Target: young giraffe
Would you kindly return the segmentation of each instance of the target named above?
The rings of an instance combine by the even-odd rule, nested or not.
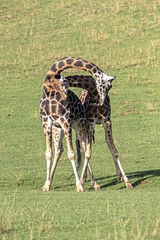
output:
[[[112,81],[108,81],[106,84],[106,96],[104,100],[104,104],[103,105],[99,105],[99,98],[98,93],[96,87],[96,83],[94,79],[92,77],[88,76],[72,76],[64,78],[69,87],[78,87],[86,89],[87,90],[82,91],[80,98],[81,101],[86,113],[89,126],[89,129],[91,133],[91,137],[90,139],[91,143],[94,135],[94,130],[95,124],[101,124],[102,122],[105,132],[105,139],[110,150],[113,158],[116,169],[117,174],[120,180],[125,182],[126,186],[126,188],[132,188],[132,186],[123,169],[119,159],[118,152],[114,144],[112,133],[111,121],[110,116],[111,112],[110,99],[108,95],[108,92],[112,86]],[[88,162],[88,169],[91,177],[91,181],[95,189],[95,190],[100,189],[99,185],[96,183],[95,179],[91,170],[90,164]],[[55,139],[59,141],[60,141],[60,146],[62,146],[62,140],[60,135],[59,137],[58,129],[54,128]],[[80,165],[81,159],[80,149],[79,146],[80,146],[78,141],[76,141],[77,145],[77,149],[79,165]],[[85,181],[86,172],[86,168],[83,168],[81,180],[82,185]],[[59,151],[61,156],[62,151],[60,150]],[[90,142],[90,146],[91,148],[91,144]]]
[[[81,58],[75,57],[65,57],[55,62],[51,67],[47,74],[47,76],[44,84],[47,89],[51,89],[53,87],[55,78],[56,79],[60,79],[60,73],[66,69],[71,68],[78,68],[86,71],[90,73],[95,77],[97,81],[96,80],[97,90],[100,98],[99,102],[101,106],[102,105],[104,101],[105,97],[105,91],[106,87],[105,86],[107,81],[111,81],[116,77],[109,76],[105,73],[98,67],[96,65]],[[52,77],[52,81],[51,79]]]
[[[40,103],[40,113],[43,127],[46,138],[46,142],[47,148],[46,152],[47,168],[47,176],[45,184],[43,187],[43,191],[49,191],[51,184],[54,172],[59,158],[60,152],[62,152],[62,144],[61,140],[64,134],[66,139],[68,150],[68,156],[71,161],[76,179],[77,192],[83,191],[82,185],[79,179],[75,163],[75,155],[72,144],[72,126],[76,131],[76,137],[80,140],[81,144],[81,152],[85,159],[86,167],[89,160],[91,154],[90,149],[90,134],[88,130],[88,123],[86,118],[86,114],[80,101],[76,95],[72,91],[68,90],[68,88],[62,77],[60,80],[56,79],[53,80],[51,75],[50,80],[47,74],[46,78],[52,82],[52,87],[47,88],[45,84],[43,86],[43,94]],[[52,150],[52,135],[54,136],[55,150],[55,156],[52,169],[51,170]],[[84,178],[83,174],[81,178]]]

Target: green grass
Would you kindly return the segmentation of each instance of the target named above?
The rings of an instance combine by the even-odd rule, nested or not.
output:
[[[83,194],[78,194],[73,191],[65,192],[65,191],[45,193],[35,190],[29,191],[20,191],[18,190],[11,193],[7,192],[2,206],[5,210],[5,214],[2,209],[1,229],[4,238],[19,239],[83,239],[97,239],[159,239],[159,226],[158,206],[154,202],[159,200],[159,191],[155,189],[154,197],[150,190],[139,189],[131,191],[124,189],[120,191],[110,190],[106,190],[99,192],[87,192]],[[151,211],[154,207],[155,214]],[[149,196],[149,200],[146,196],[145,195]]]
[[[158,1],[137,0],[127,1],[123,0],[111,1],[98,0],[92,1],[76,0],[46,1],[30,0],[23,1],[17,0],[9,1],[3,0],[0,6],[1,34],[0,65],[1,69],[0,82],[0,111],[1,115],[0,126],[1,135],[0,142],[0,239],[101,239],[145,239],[160,239],[160,146],[160,83],[159,79],[160,71],[160,47],[159,36],[160,6]],[[91,186],[89,177],[84,185],[85,193],[79,193],[75,192],[75,179],[67,179],[73,172],[72,167],[67,157],[66,146],[56,171],[52,188],[50,192],[45,193],[40,189],[44,184],[46,175],[45,140],[39,115],[39,102],[42,92],[43,80],[48,69],[53,62],[65,56],[77,56],[93,62],[106,72],[117,77],[110,92],[112,111],[113,136],[124,169],[135,189],[125,189],[124,183],[119,182],[115,173],[114,164],[104,139],[103,126],[96,126],[96,141],[93,145],[91,163],[94,174],[102,190],[95,192]],[[65,75],[84,73],[75,69],[71,69],[64,72]],[[75,89],[76,94],[80,95],[80,90]]]

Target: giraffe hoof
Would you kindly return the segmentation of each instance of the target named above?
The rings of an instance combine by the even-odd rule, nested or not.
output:
[[[96,183],[94,185],[94,190],[101,190],[100,186]]]
[[[78,184],[76,190],[78,192],[84,192],[84,190],[81,184]]]
[[[50,191],[50,185],[44,185],[42,188],[43,191]]]
[[[130,189],[134,187],[130,184],[132,183],[126,183],[126,188]]]

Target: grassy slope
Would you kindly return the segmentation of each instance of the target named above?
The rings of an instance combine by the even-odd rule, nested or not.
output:
[[[1,121],[0,128],[1,132],[0,145],[1,150],[0,161],[0,233],[2,239],[83,239],[106,239],[160,239],[160,207],[159,200],[160,164],[159,160],[160,156],[159,144],[160,140],[159,121],[160,111],[159,84],[159,75],[160,71],[159,62],[160,49],[159,36],[160,9],[158,1],[137,0],[129,1],[93,1],[89,0],[59,1],[9,1],[4,0],[1,5],[1,58],[0,95]],[[113,135],[119,152],[121,161],[135,189],[131,190],[124,189],[124,184],[118,182],[110,154],[104,141],[102,126],[96,126],[96,143],[93,147],[91,163],[98,182],[102,187],[102,191],[95,192],[91,189],[89,178],[85,186],[86,193],[78,195],[75,191],[75,181],[66,179],[72,172],[72,168],[65,151],[58,166],[55,176],[55,181],[50,193],[41,193],[41,187],[44,183],[46,174],[45,147],[45,142],[38,111],[39,100],[41,96],[42,83],[49,66],[56,60],[65,56],[80,56],[95,63],[108,73],[117,76],[110,93],[112,108]],[[65,74],[82,73],[72,69],[65,72]]]

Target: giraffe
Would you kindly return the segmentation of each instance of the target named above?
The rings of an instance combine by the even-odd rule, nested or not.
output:
[[[95,124],[103,124],[104,129],[105,133],[105,139],[110,150],[116,169],[116,170],[119,180],[124,181],[126,188],[132,188],[132,186],[124,171],[120,162],[118,152],[115,146],[112,135],[112,128],[111,119],[110,114],[111,116],[111,110],[110,99],[108,93],[112,86],[111,82],[110,80],[106,86],[106,94],[103,105],[99,105],[99,97],[98,92],[96,88],[96,83],[94,79],[90,76],[68,76],[70,77],[65,77],[65,81],[67,82],[68,87],[78,87],[86,89],[82,91],[80,98],[81,101],[86,113],[89,126],[89,130],[91,133],[90,141],[92,142],[93,136],[94,136],[94,132]],[[94,187],[95,191],[96,190],[100,189],[100,187],[95,180],[95,179],[92,172],[90,164],[88,162],[88,167],[89,173],[91,177],[91,182]],[[76,141],[77,147],[78,161],[78,165],[80,165],[81,161],[81,157],[79,140]],[[86,175],[86,168],[83,168],[81,179],[82,186],[85,181]],[[57,130],[55,127],[54,132],[57,136],[58,134]],[[90,146],[91,148],[91,144],[90,142]]]
[[[88,123],[86,118],[86,114],[80,100],[78,98],[73,92],[68,89],[67,85],[64,80],[64,77],[62,77],[58,80],[59,79],[51,79],[54,77],[50,76],[50,82],[54,81],[51,88],[47,88],[43,84],[43,92],[42,97],[40,101],[40,113],[42,121],[43,128],[46,138],[46,143],[47,147],[46,151],[47,169],[47,175],[45,183],[43,187],[43,191],[49,191],[51,186],[52,180],[60,155],[63,150],[62,141],[63,135],[65,136],[67,144],[68,150],[68,157],[72,164],[76,181],[77,192],[83,192],[83,188],[78,175],[75,163],[75,154],[72,143],[72,126],[76,132],[76,137],[80,140],[81,144],[81,152],[84,157],[85,161],[85,172],[91,155],[90,141],[90,135],[88,131]],[[53,156],[52,147],[52,134],[54,137],[55,155],[53,163],[52,170],[51,168],[52,154]],[[83,174],[80,178],[84,178]]]
[[[54,84],[55,79],[60,79],[60,73],[66,69],[71,68],[78,68],[86,71],[90,73],[95,77],[97,81],[96,80],[97,89],[100,99],[99,101],[100,105],[104,105],[103,104],[105,97],[106,82],[111,81],[116,77],[114,76],[108,76],[108,74],[103,72],[100,68],[93,63],[90,62],[78,57],[65,57],[55,62],[50,68],[48,72],[45,80],[44,85],[49,91],[49,89],[51,90]],[[52,82],[51,80],[52,77]]]

